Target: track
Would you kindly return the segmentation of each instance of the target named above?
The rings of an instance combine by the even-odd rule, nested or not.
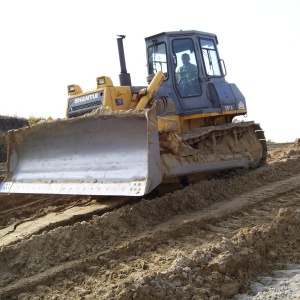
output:
[[[160,146],[163,150],[161,154],[162,171],[165,178],[169,178],[173,176],[179,176],[188,177],[195,172],[205,173],[212,172],[219,172],[226,169],[245,168],[254,168],[266,164],[267,148],[264,132],[259,125],[252,122],[242,122],[240,123],[233,123],[216,126],[200,127],[178,135],[173,133],[164,133],[160,135]]]
[[[87,214],[87,218],[69,220],[66,224],[58,223],[45,231],[39,231],[29,238],[0,247],[0,299],[38,299],[42,294],[44,299],[206,299],[213,296],[217,299],[227,299],[244,290],[258,275],[267,274],[273,269],[282,267],[287,262],[300,263],[299,246],[300,214],[299,210],[300,188],[300,152],[298,146],[290,146],[268,155],[268,165],[249,172],[238,172],[228,173],[218,179],[199,182],[156,199],[142,200],[103,213]],[[26,202],[11,195],[6,200],[2,194],[0,201],[2,230],[6,228],[15,206],[19,203],[18,211],[24,211],[24,220],[45,217],[48,206],[48,213],[62,212],[77,206],[87,207],[104,203],[105,199],[71,198],[52,198],[44,195],[40,202],[51,201],[38,208],[38,195],[28,197]],[[15,205],[3,207],[10,199]],[[49,205],[54,199],[53,210]]]

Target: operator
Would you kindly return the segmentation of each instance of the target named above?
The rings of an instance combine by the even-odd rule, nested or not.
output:
[[[200,95],[200,88],[198,76],[198,70],[197,66],[191,63],[190,62],[190,58],[189,54],[185,53],[181,55],[181,57],[183,65],[181,66],[177,72],[179,76],[178,84],[179,86],[180,95],[184,97],[185,96]]]

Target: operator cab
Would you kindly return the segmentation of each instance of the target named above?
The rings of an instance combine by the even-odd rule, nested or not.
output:
[[[246,110],[246,103],[244,97],[235,84],[227,83],[225,79],[226,71],[224,61],[220,59],[217,47],[218,42],[216,34],[207,33],[198,31],[176,31],[174,32],[165,32],[155,35],[146,38],[148,75],[147,79],[149,83],[155,74],[159,71],[163,71],[166,77],[159,90],[157,96],[162,96],[172,100],[176,108],[176,113],[183,115],[188,115],[198,113],[205,113],[220,112],[240,110]]]

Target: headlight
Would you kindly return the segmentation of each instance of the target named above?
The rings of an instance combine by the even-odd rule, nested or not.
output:
[[[97,88],[108,87],[113,87],[113,84],[111,78],[107,76],[100,76],[96,78],[97,86]]]
[[[97,83],[98,85],[102,85],[105,84],[105,77],[99,77],[101,78],[97,78]]]
[[[73,86],[68,86],[68,92],[75,92],[75,87]]]
[[[82,93],[82,90],[80,86],[75,84],[70,84],[72,85],[68,85],[68,93],[69,95],[73,95]]]

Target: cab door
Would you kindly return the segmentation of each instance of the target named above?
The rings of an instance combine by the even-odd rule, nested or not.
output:
[[[187,111],[204,108],[209,108],[211,104],[207,96],[205,84],[202,84],[204,78],[201,63],[199,50],[195,47],[196,39],[192,37],[184,36],[186,37],[174,37],[171,42],[172,53],[173,57],[173,84],[179,101],[184,112]]]

